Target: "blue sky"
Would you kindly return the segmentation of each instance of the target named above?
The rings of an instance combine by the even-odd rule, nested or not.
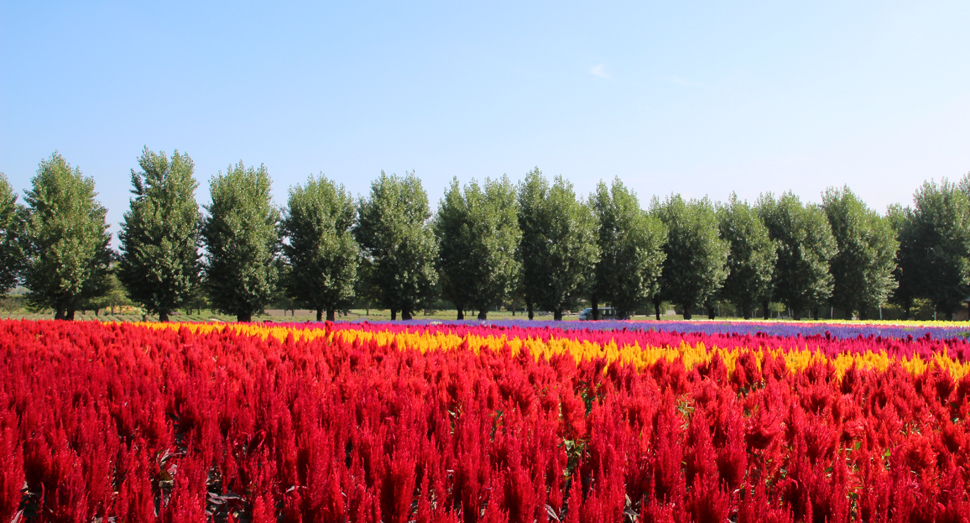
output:
[[[825,187],[847,185],[880,212],[891,202],[910,203],[913,191],[926,179],[957,179],[970,170],[970,2],[612,2],[270,3],[249,6],[239,2],[0,2],[0,168],[19,192],[27,188],[40,160],[56,150],[94,180],[115,232],[129,201],[130,173],[142,148],[187,152],[195,161],[199,203],[207,202],[209,177],[233,163],[265,164],[273,178],[276,202],[283,205],[289,187],[320,171],[362,195],[381,170],[401,174],[415,169],[435,207],[453,176],[464,182],[507,174],[515,181],[536,165],[549,177],[562,174],[585,196],[601,181],[619,177],[647,203],[651,196],[672,193],[724,201],[732,191],[752,202],[761,192],[793,190],[806,201],[818,201]]]

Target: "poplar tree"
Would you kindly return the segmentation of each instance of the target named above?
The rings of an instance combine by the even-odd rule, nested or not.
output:
[[[158,315],[161,322],[167,322],[171,312],[183,306],[191,300],[200,278],[200,256],[198,252],[201,218],[195,194],[198,185],[193,177],[194,163],[187,154],[181,154],[176,150],[170,158],[163,152],[151,152],[146,145],[138,161],[141,171],[131,170],[132,194],[129,211],[125,213],[119,234],[121,253],[116,275],[132,301],[139,304],[149,313]]]
[[[899,246],[896,253],[895,262],[895,268],[892,276],[897,285],[889,297],[889,301],[901,307],[907,320],[911,318],[914,300],[921,295],[920,266],[917,232],[914,226],[913,212],[911,208],[902,206],[898,204],[891,204],[887,210],[886,217],[892,227]]]
[[[713,204],[706,198],[686,202],[678,195],[672,195],[662,205],[655,199],[653,205],[655,211],[667,228],[668,234],[664,249],[666,257],[662,273],[660,296],[682,307],[684,319],[692,319],[692,309],[707,302],[721,287],[729,272],[726,265],[730,245],[719,237],[718,222]]]
[[[970,294],[970,199],[965,190],[944,178],[939,184],[933,181],[925,182],[915,193],[912,217],[914,262],[917,272],[916,278],[920,297],[930,299],[938,312],[943,313],[947,320],[952,320],[954,312]],[[968,178],[964,178],[962,186],[970,185]]]
[[[777,256],[776,245],[771,239],[767,228],[755,210],[745,201],[740,201],[733,192],[727,203],[718,206],[717,213],[720,237],[729,243],[729,254],[727,260],[728,275],[720,292],[721,296],[735,305],[741,312],[744,319],[750,319],[754,308],[761,303],[770,301],[772,290],[772,277]]]
[[[383,172],[372,184],[370,195],[359,203],[359,224],[355,232],[373,288],[378,295],[383,306],[391,310],[393,320],[400,310],[402,319],[409,320],[418,307],[429,302],[434,293],[438,278],[434,265],[437,257],[437,243],[429,222],[431,216],[427,195],[417,177],[411,172],[402,177],[395,175],[388,176]]]
[[[27,258],[24,270],[24,283],[28,287],[27,302],[32,307],[54,309],[56,319],[74,320],[74,311],[88,301],[107,292],[108,270],[114,254],[109,247],[110,235],[106,221],[106,210],[96,199],[95,184],[93,178],[83,176],[79,168],[73,168],[62,156],[55,152],[49,159],[42,160],[25,198],[28,210],[24,242]]]
[[[631,315],[644,303],[658,292],[663,265],[666,255],[663,248],[667,235],[666,228],[658,218],[641,209],[637,196],[622,184],[617,177],[609,187],[601,180],[589,201],[598,219],[597,243],[601,255],[593,270],[595,278],[590,295],[594,319],[599,319],[598,306],[601,300],[607,300],[622,316]]]
[[[551,186],[536,167],[519,186],[519,223],[522,234],[519,250],[523,266],[523,287],[530,318],[534,304],[553,312],[555,321],[561,320],[564,310],[574,306],[579,297],[587,294],[593,281],[592,273],[599,256],[597,241],[597,219],[590,206],[578,200],[571,183],[558,175]]]
[[[317,322],[322,320],[322,312],[326,310],[326,321],[334,321],[336,309],[349,305],[353,299],[358,267],[359,249],[352,232],[357,216],[356,203],[353,196],[342,186],[322,175],[318,178],[311,176],[305,186],[298,185],[290,189],[288,204],[282,223],[282,230],[287,242],[283,244],[283,252],[290,268],[284,278],[285,288],[298,306],[315,310]]]
[[[0,294],[5,294],[18,283],[25,260],[24,252],[20,243],[23,235],[25,209],[17,203],[17,197],[4,174],[0,171]]]
[[[829,269],[829,263],[838,250],[827,219],[823,211],[816,205],[805,205],[789,190],[776,201],[771,193],[763,194],[758,201],[758,212],[768,229],[771,237],[777,244],[777,258],[773,275],[774,298],[784,303],[792,312],[794,319],[799,320],[802,312],[811,311],[817,319],[818,307],[827,302],[832,293],[833,279]]]
[[[236,166],[230,166],[224,175],[221,171],[212,180],[210,186],[211,204],[205,207],[209,215],[204,219],[201,235],[206,251],[204,259],[204,284],[211,303],[220,312],[235,315],[240,322],[252,322],[252,315],[261,312],[273,297],[278,281],[279,227],[280,213],[271,200],[271,180],[265,166],[246,168],[241,160]]]
[[[518,292],[523,298],[529,320],[533,319],[536,305],[542,292],[542,265],[540,261],[545,255],[546,248],[543,242],[541,231],[549,226],[543,222],[544,216],[542,209],[549,187],[548,181],[536,167],[526,175],[526,179],[519,183],[517,194],[519,227],[522,234],[517,253],[521,266],[521,275]]]
[[[899,245],[890,222],[868,207],[846,186],[841,189],[830,187],[823,194],[822,208],[826,214],[838,251],[829,263],[833,279],[832,305],[843,310],[850,319],[854,311],[864,320],[868,309],[881,306],[898,283],[893,279],[896,254]]]
[[[438,242],[438,265],[443,297],[456,304],[458,320],[464,319],[464,311],[469,308],[478,311],[478,319],[487,319],[488,309],[503,302],[512,292],[518,282],[520,264],[515,254],[521,237],[517,215],[516,187],[504,176],[498,180],[486,180],[483,187],[473,180],[461,190],[455,177],[439,204],[438,212],[432,223]]]

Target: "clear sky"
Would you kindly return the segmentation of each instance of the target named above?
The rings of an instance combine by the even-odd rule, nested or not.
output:
[[[40,161],[56,150],[95,181],[115,232],[129,201],[130,173],[142,148],[186,152],[195,160],[199,203],[207,202],[209,177],[233,163],[265,164],[273,178],[276,202],[284,205],[288,188],[321,171],[361,195],[381,171],[402,174],[415,169],[435,207],[449,181],[509,175],[515,181],[536,165],[548,176],[563,175],[585,196],[603,179],[618,177],[637,192],[644,207],[654,194],[726,199],[732,190],[751,202],[762,192],[792,190],[806,201],[818,201],[825,187],[846,184],[877,211],[894,202],[909,204],[915,189],[926,179],[958,179],[970,170],[970,2],[440,2],[262,2],[42,2],[0,1],[0,168],[19,192],[28,187]]]

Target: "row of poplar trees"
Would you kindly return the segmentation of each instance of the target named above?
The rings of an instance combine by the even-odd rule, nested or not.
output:
[[[211,178],[209,203],[201,213],[195,197],[194,165],[189,155],[156,153],[146,147],[131,174],[133,196],[119,233],[120,253],[111,249],[105,209],[97,202],[93,182],[56,153],[42,161],[22,206],[0,172],[0,292],[23,283],[31,306],[54,309],[56,318],[69,319],[91,299],[106,292],[109,272],[115,272],[131,300],[166,322],[171,313],[203,294],[214,308],[248,322],[283,290],[296,306],[317,311],[318,321],[359,300],[377,303],[406,319],[439,296],[453,303],[461,320],[467,310],[484,320],[492,307],[514,300],[524,301],[530,320],[536,310],[551,311],[556,319],[585,299],[594,307],[609,304],[623,314],[652,305],[659,320],[662,302],[678,304],[686,317],[705,307],[712,318],[716,301],[732,302],[746,319],[759,307],[767,317],[770,302],[782,302],[797,318],[830,307],[859,316],[891,300],[908,312],[916,299],[928,299],[949,319],[970,292],[970,177],[957,184],[927,182],[914,193],[914,207],[891,206],[884,216],[871,209],[846,187],[825,190],[821,205],[805,204],[793,193],[762,195],[753,206],[734,197],[716,205],[706,198],[686,201],[678,195],[652,200],[647,210],[620,180],[600,184],[587,199],[578,198],[571,184],[560,176],[550,181],[536,168],[517,185],[506,177],[461,185],[453,179],[433,216],[419,179],[412,172],[403,176],[380,174],[367,197],[355,198],[341,185],[320,175],[290,189],[285,209],[273,205],[268,171],[239,163]]]

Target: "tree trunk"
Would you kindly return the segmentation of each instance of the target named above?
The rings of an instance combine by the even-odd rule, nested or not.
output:
[[[323,319],[323,310],[322,308],[318,308],[317,310],[316,308],[316,321],[320,323]]]
[[[480,320],[487,320],[487,310],[480,310],[478,314],[477,319]]]
[[[562,311],[560,310],[556,310],[554,313],[554,320],[557,321],[561,321],[563,316]]]
[[[750,306],[744,306],[746,307],[742,307],[742,313],[743,319],[747,320],[751,319],[752,314],[752,310]]]
[[[690,320],[692,319],[692,315],[691,311],[689,307],[684,307],[683,316],[684,320]]]
[[[820,315],[819,307],[815,306],[812,310],[812,316],[815,321],[819,320],[819,313]]]
[[[599,320],[598,302],[598,298],[596,296],[592,296],[590,301],[591,301],[593,320]]]
[[[795,321],[800,321],[801,318],[800,313],[797,309],[793,309],[791,310],[792,318]]]
[[[763,319],[766,320],[770,319],[770,313],[769,306],[770,304],[768,300],[763,300],[762,302],[763,314]]]
[[[65,319],[69,321],[73,321],[75,318],[75,310],[73,309],[66,309]]]
[[[459,307],[457,311],[457,320],[464,320],[464,313],[463,309]]]
[[[404,320],[410,320],[412,319],[412,315],[410,310],[406,309],[402,309],[401,316],[403,321]]]
[[[237,313],[237,322],[252,322],[252,313],[247,312],[245,313]]]
[[[534,319],[534,315],[533,304],[531,303],[527,303],[527,309],[528,317],[529,321]]]
[[[169,315],[168,311],[159,311],[159,322],[168,322],[169,320]]]
[[[654,307],[656,320],[659,321],[661,318],[661,314],[660,309],[661,301],[658,296],[654,296],[653,301]]]
[[[714,307],[709,307],[707,308],[708,318],[710,320],[714,320],[716,316],[716,311]]]
[[[397,310],[395,309],[391,309],[391,319],[392,321],[397,319]]]
[[[56,320],[65,320],[66,318],[66,309],[60,309],[60,308],[56,310],[54,318]]]
[[[326,321],[333,322],[335,321],[335,308],[331,307],[326,310],[328,311],[327,312]]]

